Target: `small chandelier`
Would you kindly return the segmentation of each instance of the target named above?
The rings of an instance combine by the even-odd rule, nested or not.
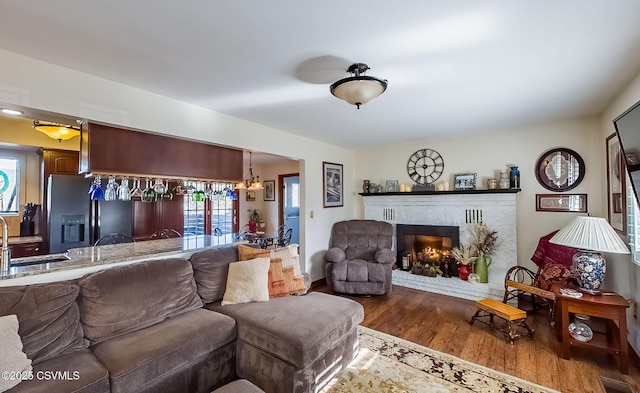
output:
[[[363,63],[355,63],[346,70],[353,75],[333,83],[330,87],[331,93],[336,97],[356,106],[358,110],[361,105],[365,104],[382,94],[386,89],[388,84],[387,80],[381,79],[376,77],[361,75],[370,69],[368,65]]]
[[[80,127],[76,126],[67,125],[56,123],[42,122],[38,120],[33,120],[33,128],[43,133],[51,138],[59,141],[66,140],[73,138],[80,135]]]
[[[250,156],[250,162],[249,173],[247,179],[239,182],[235,185],[235,189],[259,190],[263,190],[263,186],[259,179],[259,176],[254,176],[252,169],[252,154],[253,153],[249,152]]]

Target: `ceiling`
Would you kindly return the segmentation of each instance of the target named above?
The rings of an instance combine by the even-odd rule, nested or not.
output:
[[[550,0],[526,1],[428,0],[372,1],[358,3],[330,0],[311,2],[289,0],[251,1],[194,0],[190,1],[4,0],[0,4],[0,48],[208,108],[215,111],[335,145],[357,149],[508,128],[599,114],[640,69],[640,0]],[[346,69],[352,62],[365,62],[372,68],[367,74],[389,80],[387,92],[358,109],[330,95],[329,84],[348,75]]]

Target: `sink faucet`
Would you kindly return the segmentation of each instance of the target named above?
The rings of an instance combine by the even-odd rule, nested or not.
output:
[[[0,251],[0,273],[9,271],[10,263],[10,250],[8,242],[8,232],[9,232],[7,223],[3,216],[0,215],[0,222],[2,226],[2,245]]]

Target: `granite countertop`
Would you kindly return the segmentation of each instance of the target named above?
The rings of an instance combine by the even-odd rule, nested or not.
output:
[[[42,242],[43,240],[42,236],[9,236],[8,241],[9,245],[20,244],[31,243],[35,243]]]
[[[199,235],[180,238],[155,240],[91,247],[70,249],[64,254],[54,254],[12,259],[11,263],[35,263],[30,265],[20,266],[11,266],[7,272],[0,272],[0,281],[44,274],[82,269],[86,271],[95,271],[101,269],[104,265],[143,260],[163,258],[173,256],[184,256],[203,249],[233,243],[234,239],[232,235],[216,236]],[[57,262],[45,262],[52,259],[57,259]]]

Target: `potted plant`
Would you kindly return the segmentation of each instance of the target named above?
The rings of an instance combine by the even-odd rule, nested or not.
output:
[[[252,232],[256,232],[257,228],[257,224],[261,222],[264,223],[262,219],[261,211],[258,209],[247,209],[249,221],[249,231]]]
[[[452,252],[453,257],[455,258],[458,264],[458,275],[461,279],[466,281],[469,275],[472,271],[472,264],[476,261],[477,257],[475,255],[476,251],[474,247],[471,245],[465,247],[461,242],[460,246],[453,249]]]
[[[480,283],[488,283],[488,269],[492,262],[491,256],[497,245],[498,236],[497,231],[489,229],[485,224],[480,223],[473,226],[471,245],[475,250],[476,255],[475,268],[475,273],[478,274]]]

